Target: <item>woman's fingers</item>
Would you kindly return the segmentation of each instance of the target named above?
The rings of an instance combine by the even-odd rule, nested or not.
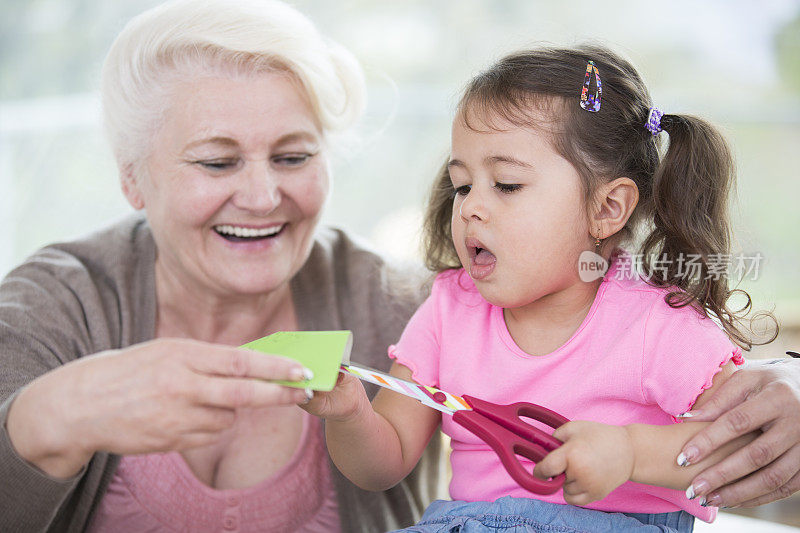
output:
[[[765,431],[762,435],[731,456],[696,476],[693,486],[698,494],[705,494],[709,504],[729,506],[762,504],[789,496],[800,487],[799,471],[800,465],[800,362],[793,360],[782,360],[776,363],[763,364],[737,372],[723,387],[738,389],[725,391],[724,398],[715,401],[714,397],[700,409],[702,421],[729,407],[730,411],[722,413],[719,418],[687,442],[678,461],[698,462],[715,448],[737,436],[756,430]],[[744,401],[736,405],[737,398]]]
[[[777,459],[767,466],[734,483],[726,484],[717,490],[713,490],[705,497],[708,503],[715,506],[753,506],[788,497],[800,488],[800,444],[785,452]],[[705,477],[708,471],[700,475]]]
[[[203,374],[236,377],[245,377],[268,380],[300,381],[311,378],[309,371],[296,361],[286,358],[245,349],[205,344],[204,348],[185,354],[185,361],[192,370]]]
[[[753,397],[722,415],[687,441],[677,462],[684,465],[696,463],[705,458],[721,446],[738,437],[759,429],[775,419],[780,413],[770,401],[757,397]],[[764,458],[769,455],[776,457],[779,453],[770,452],[763,454]]]
[[[230,428],[233,424],[237,415],[234,410],[225,408],[204,406],[194,407],[186,416],[191,420],[191,432],[219,432]]]
[[[743,403],[752,394],[760,389],[761,381],[758,373],[741,370],[733,373],[713,395],[699,409],[690,411],[692,420],[699,421],[714,421],[722,414]]]
[[[235,409],[247,407],[262,407],[272,405],[286,405],[302,403],[307,400],[306,390],[287,387],[255,379],[241,378],[211,377],[203,377],[197,381],[194,394],[194,399],[198,404],[229,409]]]
[[[779,438],[775,436],[777,432],[771,430],[757,438],[728,457],[704,471],[692,480],[693,491],[696,496],[705,496],[715,489],[734,482],[770,463],[790,448]],[[768,487],[769,491],[775,490],[779,485]],[[781,481],[780,485],[788,481],[788,477]]]
[[[754,499],[748,500],[738,504],[739,507],[754,507],[789,497],[800,489],[800,473],[797,473],[785,484],[775,491],[759,496]],[[734,502],[731,506],[737,505],[735,502],[737,498],[733,497],[730,501]],[[726,497],[724,494],[722,497]]]

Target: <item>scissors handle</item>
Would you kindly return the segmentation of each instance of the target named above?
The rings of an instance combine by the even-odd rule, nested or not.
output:
[[[552,494],[561,488],[565,479],[564,473],[549,480],[540,480],[524,467],[516,456],[524,457],[536,463],[563,443],[558,439],[521,420],[521,416],[538,420],[554,428],[564,425],[568,419],[544,407],[524,402],[507,405],[499,405],[466,395],[462,396],[473,409],[456,411],[452,419],[486,442],[497,454],[510,476],[521,486],[529,491],[541,494]]]

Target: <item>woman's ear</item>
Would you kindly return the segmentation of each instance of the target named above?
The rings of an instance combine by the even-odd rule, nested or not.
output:
[[[590,231],[595,238],[605,239],[619,232],[625,225],[632,214],[638,202],[639,196],[638,188],[632,179],[625,177],[620,177],[599,187],[595,196],[595,207],[594,212],[590,219]]]
[[[130,204],[135,210],[139,210],[143,209],[145,205],[143,197],[141,193],[139,181],[135,175],[133,169],[133,164],[128,164],[121,168],[120,172],[121,188],[124,195]]]

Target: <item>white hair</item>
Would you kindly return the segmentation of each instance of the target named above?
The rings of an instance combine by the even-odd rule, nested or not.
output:
[[[104,122],[109,140],[120,169],[130,167],[138,175],[150,148],[150,142],[163,117],[174,82],[203,74],[235,75],[274,70],[289,71],[302,86],[323,132],[340,132],[352,126],[361,115],[365,106],[365,86],[363,73],[356,59],[344,48],[322,37],[311,21],[293,7],[276,0],[173,0],[144,12],[130,21],[115,40],[106,58],[102,72],[102,97]]]

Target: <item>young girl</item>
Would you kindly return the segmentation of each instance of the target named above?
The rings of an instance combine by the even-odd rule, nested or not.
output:
[[[382,389],[371,406],[358,379],[344,375],[331,393],[320,393],[304,408],[326,419],[327,446],[338,469],[363,489],[380,490],[394,485],[412,469],[439,423],[452,440],[451,502],[434,503],[413,531],[445,531],[468,522],[490,528],[536,528],[538,524],[595,531],[622,531],[654,524],[667,531],[691,531],[695,516],[710,522],[716,514],[689,484],[694,475],[719,459],[719,455],[693,466],[675,458],[683,443],[701,428],[699,424],[674,424],[681,414],[697,406],[742,363],[740,347],[751,347],[727,301],[731,293],[713,260],[730,252],[726,203],[734,170],[726,143],[712,127],[697,118],[652,111],[648,92],[633,66],[604,48],[583,47],[575,49],[541,49],[512,54],[472,80],[460,101],[453,125],[451,158],[434,185],[426,219],[426,260],[437,275],[430,295],[390,351],[395,376],[501,404],[523,401],[541,404],[573,420],[553,433],[565,443],[537,465],[533,473],[544,478],[566,472],[563,490],[547,497],[529,493],[511,479],[490,447],[446,416],[405,397]],[[648,280],[636,276],[631,256],[617,247],[641,227],[649,229],[641,249]],[[604,260],[610,265],[604,276],[581,268]],[[669,149],[659,158],[659,131],[669,133]],[[586,263],[586,252],[595,252],[603,258]]]

